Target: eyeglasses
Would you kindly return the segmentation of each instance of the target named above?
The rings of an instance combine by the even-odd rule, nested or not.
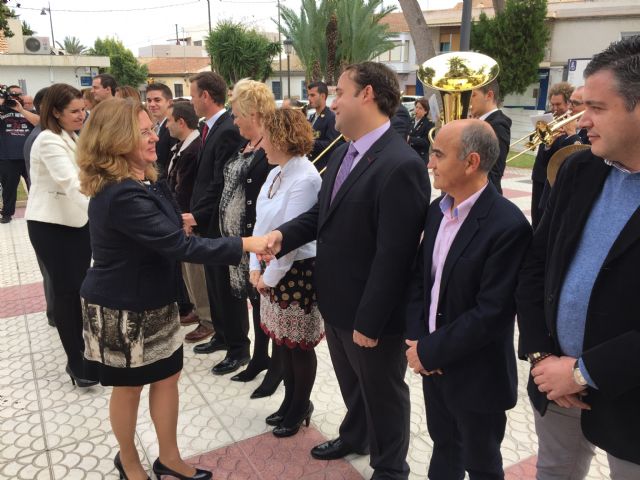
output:
[[[584,102],[576,100],[574,100],[570,99],[568,103],[574,107],[576,107],[584,104]]]
[[[281,181],[282,170],[280,170],[276,175],[274,178],[270,187],[267,195],[269,199],[272,199],[275,195],[279,187],[280,187]]]

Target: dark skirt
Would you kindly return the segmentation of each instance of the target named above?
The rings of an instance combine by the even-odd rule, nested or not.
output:
[[[294,262],[291,268],[274,288],[271,288],[268,297],[261,300],[260,305],[261,327],[278,345],[285,345],[290,348],[312,349],[324,338],[324,323],[318,308],[312,281],[315,262],[315,257]]]

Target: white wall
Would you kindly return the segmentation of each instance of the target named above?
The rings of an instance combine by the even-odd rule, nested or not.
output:
[[[302,83],[305,79],[304,75],[302,75],[297,72],[291,75],[291,92],[289,93],[287,89],[287,73],[283,71],[282,80],[282,98],[290,97],[299,98],[303,98],[302,91]],[[271,77],[268,78],[266,82],[265,82],[270,89],[273,90],[273,81],[279,81],[279,72],[274,72]]]
[[[79,89],[84,88],[80,84],[80,76],[94,76],[98,74],[98,67],[49,67],[39,66],[35,67],[23,66],[3,66],[0,70],[0,83],[5,84],[18,84],[18,80],[24,80],[26,84],[26,89],[25,94],[34,95],[37,91],[54,83],[67,83]]]

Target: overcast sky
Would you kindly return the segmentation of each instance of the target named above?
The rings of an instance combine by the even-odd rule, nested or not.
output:
[[[91,47],[97,37],[116,36],[137,56],[139,48],[147,45],[168,43],[171,38],[175,38],[175,23],[181,36],[182,30],[207,29],[207,0],[110,0],[105,2],[68,0],[50,0],[55,40],[61,43],[65,36],[74,36],[80,39],[83,45]],[[210,0],[211,8],[211,17],[213,25],[219,20],[230,19],[247,23],[268,31],[277,31],[271,18],[277,18],[277,0]],[[36,32],[37,36],[51,37],[50,16],[41,14],[42,7],[49,8],[48,0],[10,0],[9,4]],[[422,8],[448,8],[462,0],[420,0]],[[281,0],[281,4],[299,10],[300,0]],[[385,6],[397,5],[397,1],[385,0]]]

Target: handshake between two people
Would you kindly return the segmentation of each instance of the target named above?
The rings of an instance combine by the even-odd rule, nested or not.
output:
[[[243,249],[244,251],[256,254],[258,260],[267,264],[279,253],[282,247],[282,243],[283,237],[281,231],[276,230],[262,236],[242,237]]]

